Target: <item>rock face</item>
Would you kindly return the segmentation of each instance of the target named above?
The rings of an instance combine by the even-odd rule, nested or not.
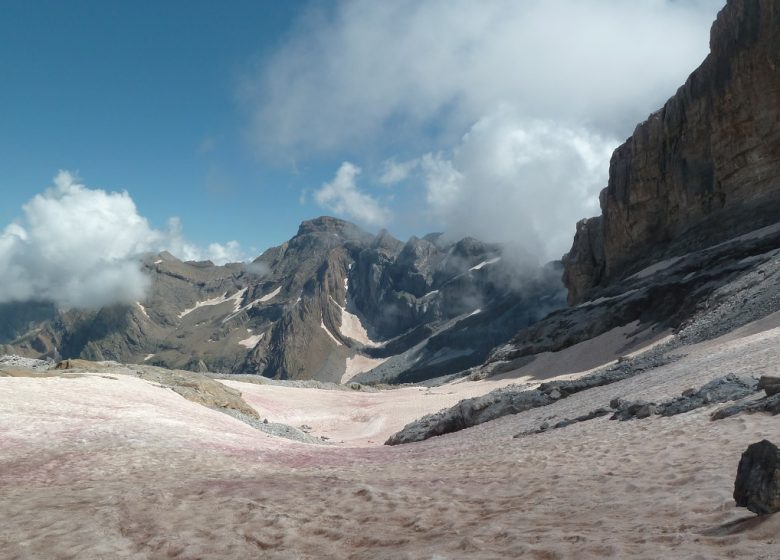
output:
[[[733,496],[737,506],[745,507],[756,514],[767,514],[780,511],[780,449],[766,439],[749,446],[742,456],[738,468]]]
[[[435,234],[403,243],[384,231],[375,236],[346,221],[323,217],[302,223],[293,239],[266,251],[252,263],[215,266],[209,262],[182,262],[168,253],[146,257],[143,265],[153,284],[145,301],[128,306],[118,305],[91,311],[59,311],[46,304],[14,304],[0,307],[0,352],[55,359],[68,358],[141,363],[200,372],[249,373],[284,379],[313,379],[332,382],[418,381],[457,372],[481,363],[492,348],[507,341],[515,332],[565,304],[558,263],[539,270],[522,270],[503,257],[501,247],[469,238],[454,242]]]
[[[651,262],[686,253],[777,221],[780,210],[780,22],[780,5],[774,0],[729,0],[712,27],[709,56],[662,109],[650,116],[612,156],[608,186],[600,194],[601,216],[579,222],[571,251],[565,259],[564,281],[569,289],[569,302],[578,304],[594,294],[594,290],[637,271]]]

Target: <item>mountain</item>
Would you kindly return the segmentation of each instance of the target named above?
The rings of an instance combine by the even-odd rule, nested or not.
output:
[[[579,371],[627,354],[641,346],[672,333],[688,332],[688,341],[708,339],[780,310],[780,282],[776,273],[780,236],[780,5],[773,0],[731,0],[719,14],[711,30],[711,53],[662,109],[652,114],[612,156],[607,187],[600,194],[602,215],[579,222],[571,251],[562,259],[570,306],[555,311],[538,322],[521,329],[510,341],[494,350],[477,372],[482,376],[535,374],[550,375]],[[736,292],[745,294],[740,307],[723,307]],[[568,367],[561,367],[561,354],[570,355]],[[700,325],[693,334],[685,330],[693,323]]]
[[[608,184],[600,196],[602,215],[579,222],[571,251],[566,259],[565,277],[570,303],[579,303],[595,295],[600,289],[635,273],[652,262],[682,255],[779,221],[780,211],[780,7],[776,0],[740,0],[727,3],[711,29],[710,54],[662,109],[652,114],[612,156]]]
[[[315,379],[323,381],[399,382],[420,381],[457,372],[481,363],[493,347],[509,339],[517,330],[565,304],[559,262],[539,269],[515,263],[499,246],[468,238],[452,243],[439,233],[402,242],[384,231],[374,236],[345,221],[323,216],[301,224],[296,235],[286,243],[266,251],[252,263],[216,266],[209,262],[183,262],[166,253],[145,258],[143,265],[153,284],[147,300],[131,305],[117,305],[90,311],[60,311],[45,303],[7,304],[0,309],[0,341],[3,353],[142,363],[201,371],[252,373],[283,379]]]

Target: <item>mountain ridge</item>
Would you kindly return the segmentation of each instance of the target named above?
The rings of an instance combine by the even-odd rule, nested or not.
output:
[[[293,238],[266,251],[249,264],[215,265],[209,262],[183,262],[166,253],[146,257],[142,263],[153,284],[146,300],[130,305],[116,305],[92,311],[61,311],[45,306],[43,318],[33,312],[20,337],[5,336],[3,352],[37,357],[76,358],[143,363],[175,368],[226,373],[253,373],[276,378],[344,382],[354,379],[385,382],[416,381],[456,373],[479,364],[493,347],[509,339],[521,326],[538,319],[545,310],[563,306],[563,293],[556,264],[542,270],[521,269],[504,256],[502,246],[467,238],[452,243],[438,233],[401,242],[384,230],[373,236],[346,220],[325,216],[302,222]],[[537,303],[536,295],[547,297]]]

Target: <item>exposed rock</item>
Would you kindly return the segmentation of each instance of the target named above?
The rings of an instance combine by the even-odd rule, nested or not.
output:
[[[671,416],[683,413],[714,403],[719,403],[738,400],[748,396],[756,392],[757,388],[755,380],[741,378],[735,375],[729,375],[722,378],[714,379],[697,390],[693,389],[686,390],[681,397],[662,403],[659,408],[661,416]]]
[[[742,456],[738,467],[733,496],[737,506],[745,507],[751,511],[760,515],[780,511],[780,449],[766,439],[749,446]]]
[[[57,370],[71,370],[75,369],[93,371],[100,368],[101,364],[93,361],[78,359],[70,359],[66,360],[63,360],[57,363],[51,368]]]
[[[780,63],[780,10],[775,0],[730,0],[711,28],[710,54],[665,106],[637,127],[633,135],[612,156],[608,185],[600,197],[602,216],[580,222],[572,248],[567,257],[564,278],[572,304],[584,301],[595,287],[607,285],[655,261],[698,249],[777,221],[780,197],[780,73],[774,70]]]
[[[780,414],[780,394],[773,395],[756,400],[742,402],[716,410],[711,416],[711,420],[718,420],[744,413],[760,413],[764,412],[774,415]]]
[[[399,432],[390,437],[384,444],[393,445],[424,440],[436,436],[457,431],[508,415],[551,404],[558,400],[589,389],[617,382],[673,361],[675,357],[651,354],[626,360],[575,380],[549,382],[541,384],[537,389],[527,389],[511,386],[495,390],[483,396],[464,400],[452,407],[424,417],[408,424]]]
[[[636,418],[637,419],[642,419],[647,418],[657,413],[657,406],[653,403],[639,400],[637,401],[622,401],[618,409],[613,414],[611,418],[613,420],[617,420],[624,421]]]
[[[161,368],[144,368],[136,374],[140,378],[169,388],[188,400],[212,408],[222,411],[231,410],[237,411],[248,417],[260,420],[258,413],[241,398],[241,392],[217,381],[195,372],[185,371],[168,370]]]
[[[406,425],[401,431],[388,438],[384,445],[395,445],[420,441],[436,436],[457,431],[483,423],[500,417],[551,404],[554,400],[539,390],[520,390],[510,387],[495,390],[483,396],[467,399],[450,408],[424,417]]]
[[[559,429],[578,423],[590,420],[608,415],[611,412],[605,408],[599,408],[584,415],[579,416],[572,419],[565,419],[556,423],[552,426],[547,422],[542,423],[538,429],[527,432],[522,432],[514,435],[513,438],[520,438],[525,436],[544,432],[553,429]]]
[[[767,396],[772,396],[776,394],[780,393],[780,377],[768,376],[761,376],[758,383],[758,388],[765,391]]]
[[[0,367],[9,368],[33,370],[34,371],[46,371],[54,365],[54,362],[49,360],[42,360],[14,355],[4,355],[0,357]]]
[[[490,353],[485,363],[471,372],[474,378],[487,378],[517,369],[534,360],[536,355],[546,352],[557,352],[615,329],[632,327],[626,334],[626,344],[640,344],[642,340],[655,337],[660,329],[675,331],[677,336],[666,345],[667,351],[679,346],[712,339],[780,310],[780,223],[671,260],[662,266],[654,265],[636,275],[612,284],[599,293],[600,297],[571,307],[554,311],[544,318],[519,331],[516,336]]]

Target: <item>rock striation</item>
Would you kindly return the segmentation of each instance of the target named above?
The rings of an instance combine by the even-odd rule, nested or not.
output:
[[[608,185],[600,194],[601,216],[579,222],[572,248],[566,257],[564,278],[572,305],[587,300],[597,289],[629,275],[655,261],[696,250],[777,221],[780,214],[780,26],[780,5],[774,0],[728,0],[711,29],[710,54],[664,107],[638,126],[631,137],[615,151],[611,159]]]

